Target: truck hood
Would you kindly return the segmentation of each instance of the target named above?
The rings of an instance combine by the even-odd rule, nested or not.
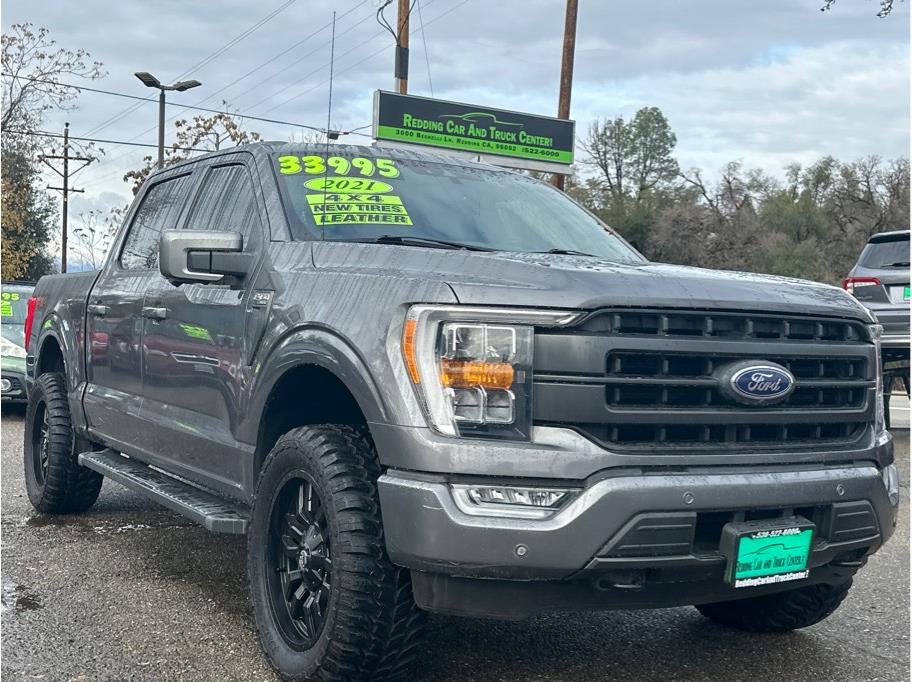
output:
[[[318,267],[339,267],[360,272],[392,271],[401,276],[445,281],[452,289],[461,304],[577,309],[595,309],[605,307],[640,307],[695,308],[737,311],[741,310],[837,316],[872,322],[871,314],[851,296],[838,287],[798,279],[652,263],[638,264],[619,264],[597,258],[556,254],[531,254],[507,252],[476,252],[380,245],[345,244],[345,255],[338,249],[340,245],[324,242],[314,244],[314,260]]]

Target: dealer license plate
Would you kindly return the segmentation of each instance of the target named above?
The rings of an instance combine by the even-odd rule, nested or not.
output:
[[[804,579],[809,575],[808,564],[814,533],[814,526],[808,521],[799,517],[792,518],[727,524],[723,530],[722,550],[729,560],[725,580],[736,588],[753,587]]]

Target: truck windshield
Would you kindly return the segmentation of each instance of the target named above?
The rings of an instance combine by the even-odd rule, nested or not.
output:
[[[531,177],[477,165],[341,153],[337,156],[277,154],[274,161],[295,237],[340,241],[378,241],[416,246],[420,245],[457,248],[461,245],[474,249],[534,253],[571,253],[596,256],[617,262],[639,263],[645,260],[631,247],[563,193]]]

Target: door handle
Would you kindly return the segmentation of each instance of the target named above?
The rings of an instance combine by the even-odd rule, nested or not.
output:
[[[142,313],[144,317],[152,319],[165,319],[167,316],[167,308],[161,307],[142,307]]]
[[[87,311],[92,314],[98,317],[105,317],[109,311],[109,307],[105,305],[99,304],[89,304],[87,307]]]

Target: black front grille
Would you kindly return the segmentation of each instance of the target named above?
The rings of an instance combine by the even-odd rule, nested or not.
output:
[[[687,408],[724,407],[743,407],[720,391],[713,373],[718,367],[732,361],[732,357],[720,354],[646,353],[631,351],[617,351],[608,354],[606,377],[606,399],[609,405],[620,407],[637,407],[654,406]],[[864,358],[843,358],[809,357],[798,359],[767,354],[762,360],[774,361],[790,370],[799,381],[798,388],[779,406],[810,407],[856,407],[862,405],[866,396],[865,363]]]
[[[850,445],[862,437],[873,418],[875,379],[874,349],[863,323],[836,319],[753,314],[641,311],[604,311],[590,316],[573,328],[540,331],[535,335],[534,412],[536,424],[570,427],[608,447],[653,450],[667,448],[713,449],[749,446],[757,449],[835,447]],[[763,405],[740,404],[721,388],[720,372],[730,364],[747,360],[774,362],[788,368],[796,378],[795,390],[783,402]]]
[[[750,340],[763,339],[856,342],[867,338],[863,324],[850,321],[755,314],[751,315],[725,313],[634,311],[607,311],[591,317],[583,323],[587,330],[618,335],[629,335],[676,336]]]
[[[698,447],[706,445],[753,445],[757,446],[776,445],[787,442],[793,445],[807,444],[820,445],[827,442],[838,444],[848,440],[855,440],[865,428],[866,422],[806,423],[793,423],[751,424],[649,424],[590,425],[587,430],[600,441],[623,446],[648,446],[672,444],[678,447]]]

